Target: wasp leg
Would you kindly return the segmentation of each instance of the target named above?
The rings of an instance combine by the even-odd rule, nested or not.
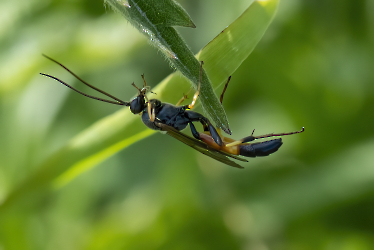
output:
[[[221,146],[222,144],[222,140],[219,134],[216,129],[211,123],[209,120],[209,119],[198,113],[193,111],[186,111],[186,113],[191,122],[195,121],[199,121],[203,126],[205,131],[206,130],[209,130],[211,136],[218,145]],[[200,139],[200,138],[197,133],[196,136],[194,135],[196,139]],[[192,129],[191,130],[193,133]]]
[[[199,81],[198,88],[193,97],[193,99],[191,103],[192,104],[186,105],[185,104],[185,108],[188,109],[193,109],[194,106],[196,102],[200,92],[200,88],[202,79],[202,73],[203,67],[202,69],[203,64],[203,61],[201,61],[200,70]]]
[[[200,136],[196,129],[196,128],[192,122],[189,122],[190,127],[192,135],[196,138],[196,139],[201,140]]]
[[[226,147],[230,147],[238,145],[244,143],[252,141],[258,139],[272,137],[288,135],[290,135],[304,132],[304,127],[301,127],[303,128],[299,131],[297,131],[286,133],[280,133],[276,134],[272,133],[258,136],[253,136],[254,132],[254,129],[251,135],[241,139],[242,140],[236,141],[235,141],[226,145]]]
[[[197,99],[199,95],[200,89],[200,84],[199,87],[197,91],[195,93],[193,97],[193,99],[191,103],[192,104],[186,105],[187,110],[188,109],[193,109],[193,108],[196,103]]]
[[[221,129],[217,127],[216,130],[219,136],[222,138]]]
[[[254,136],[253,135],[253,134],[255,130],[253,130],[251,135],[247,137],[245,137],[240,140],[232,142],[228,144],[226,144],[226,147],[231,147],[236,146],[243,143],[248,142],[255,140]]]
[[[148,99],[146,95],[144,95],[145,101],[146,99],[147,107],[147,113],[148,111],[150,121],[153,122],[155,119],[155,112],[154,107],[151,107],[151,104]]]
[[[226,92],[228,84],[230,81],[231,77],[230,75],[225,85],[221,95],[220,98],[220,103],[222,104],[223,99],[224,95],[225,91]]]
[[[187,99],[188,99],[188,95],[191,90],[191,88],[186,95],[185,93],[182,98],[177,102],[176,106],[180,106],[183,101]]]
[[[131,84],[136,88],[137,88],[140,94],[144,93],[143,95],[147,103],[147,109],[149,116],[150,121],[153,122],[154,122],[155,118],[155,112],[153,107],[151,107],[151,105],[149,101],[147,95],[146,97],[147,84],[143,73],[141,76],[143,80],[144,84],[144,86],[142,90],[140,89],[133,83]]]

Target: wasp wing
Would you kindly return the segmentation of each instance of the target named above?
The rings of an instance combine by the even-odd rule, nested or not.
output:
[[[191,147],[200,152],[216,160],[233,167],[239,168],[243,168],[243,167],[226,157],[230,157],[241,161],[248,162],[247,160],[228,153],[226,152],[217,150],[210,147],[210,146],[203,142],[189,136],[183,133],[182,133],[174,128],[165,124],[159,123],[155,124],[163,131],[166,131],[169,135]]]

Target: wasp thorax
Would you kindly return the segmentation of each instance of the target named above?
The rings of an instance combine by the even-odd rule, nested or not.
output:
[[[156,99],[151,99],[150,102],[151,106],[157,108],[161,107],[162,105],[161,101]]]

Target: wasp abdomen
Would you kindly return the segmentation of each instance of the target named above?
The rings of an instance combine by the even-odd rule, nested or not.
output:
[[[277,139],[263,142],[240,145],[239,146],[239,155],[245,156],[248,157],[267,156],[272,153],[276,152],[280,147],[283,143],[281,138]]]

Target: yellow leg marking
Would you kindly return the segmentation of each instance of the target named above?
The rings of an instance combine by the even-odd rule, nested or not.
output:
[[[221,137],[224,143],[227,144],[231,143],[237,141],[231,138],[225,137]]]
[[[200,88],[202,79],[202,73],[203,67],[202,69],[203,63],[203,61],[201,61],[200,69],[199,82],[198,88],[194,95],[193,100],[189,106],[188,104],[188,109],[192,109],[194,106],[198,97],[200,92]]]
[[[227,147],[225,146],[226,142],[224,140],[222,146],[218,146],[214,140],[209,133],[203,132],[205,133],[199,133],[201,140],[211,147],[217,150],[221,150],[230,153],[230,154],[239,155],[239,150],[240,150],[238,146],[236,147]],[[226,138],[226,139],[230,139],[231,140],[230,138]]]
[[[193,109],[194,106],[196,102],[199,95],[199,93],[200,85],[198,91],[194,94],[193,101],[192,100],[191,104],[188,105],[188,109]]]
[[[150,103],[146,95],[145,94],[143,95],[147,103],[147,109],[149,116],[149,118],[153,123],[154,119],[153,117],[153,121],[152,119],[152,108]],[[137,88],[134,84],[133,85]],[[153,116],[154,117],[154,114]]]
[[[151,122],[154,122],[155,120],[155,110],[156,109],[152,108],[152,112],[150,118]]]
[[[242,141],[234,141],[234,142],[227,144],[226,143],[226,147],[230,147],[238,145],[242,143]]]
[[[147,111],[149,115],[149,119],[153,122],[155,120],[152,120],[152,111],[150,103],[148,101],[147,110]]]
[[[180,106],[181,103],[186,99],[187,99],[188,96],[187,95],[183,95],[183,97],[177,102],[176,106]]]

